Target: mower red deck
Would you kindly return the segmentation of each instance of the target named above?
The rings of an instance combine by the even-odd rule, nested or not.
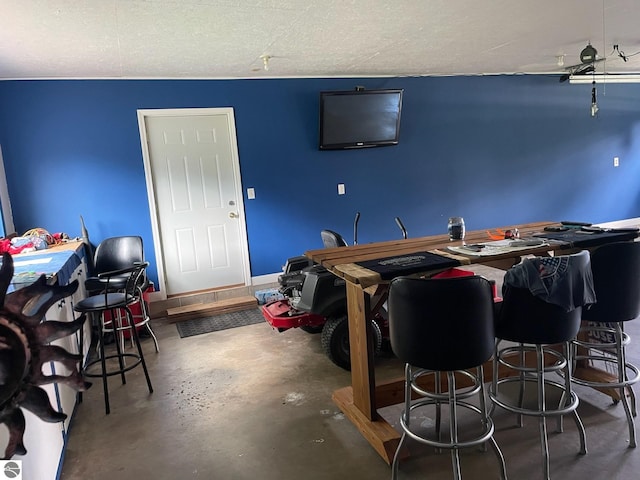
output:
[[[322,326],[326,321],[325,317],[307,312],[301,312],[294,309],[290,306],[288,298],[283,300],[277,300],[266,304],[261,307],[262,314],[266,321],[273,327],[281,331],[291,328],[306,326]]]

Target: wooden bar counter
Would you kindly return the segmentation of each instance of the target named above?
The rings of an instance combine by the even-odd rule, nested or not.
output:
[[[403,395],[403,378],[383,383],[376,383],[373,348],[370,337],[367,333],[372,315],[372,295],[383,298],[390,278],[407,274],[400,265],[396,271],[386,272],[385,278],[379,273],[357,264],[368,261],[415,255],[426,252],[457,261],[461,265],[482,264],[506,270],[520,261],[521,257],[527,255],[552,255],[559,250],[564,254],[572,251],[572,245],[565,242],[554,240],[545,245],[523,248],[514,251],[487,256],[465,255],[449,250],[450,246],[462,246],[463,242],[449,241],[448,234],[382,242],[308,251],[304,254],[313,261],[325,267],[334,274],[346,280],[351,366],[351,385],[335,391],[332,398],[345,415],[360,431],[387,463],[391,463],[401,435],[378,414],[378,409],[401,402]],[[542,234],[545,227],[559,225],[550,221],[505,227],[500,230],[518,228],[521,237],[528,237],[535,233]],[[467,232],[464,243],[471,244],[491,241],[486,230]],[[434,274],[445,268],[427,268],[422,274]],[[484,373],[489,380],[491,373],[491,362],[487,363]]]

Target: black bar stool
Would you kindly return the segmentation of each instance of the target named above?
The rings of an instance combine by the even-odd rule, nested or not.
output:
[[[98,277],[100,273],[114,271],[127,268],[136,262],[144,262],[144,251],[142,237],[130,235],[107,238],[101,241],[95,251],[92,269],[93,275],[85,280],[85,288],[89,295],[104,292],[106,279]],[[140,277],[137,285],[140,305],[131,305],[136,325],[139,329],[144,326],[154,342],[156,352],[159,351],[158,341],[151,327],[149,314],[143,295],[152,284],[144,272]],[[112,291],[124,290],[129,273],[121,275],[111,276],[109,280],[109,286]],[[110,318],[105,318],[103,328],[111,329]],[[125,335],[121,335],[122,348],[124,348]],[[122,325],[122,320],[118,317],[118,323]]]
[[[104,288],[103,292],[88,297],[79,302],[74,306],[74,310],[100,318],[99,337],[99,358],[91,361],[86,365],[84,375],[88,377],[101,377],[103,384],[106,414],[110,413],[108,385],[108,376],[120,375],[123,384],[126,384],[125,373],[140,365],[142,366],[150,394],[154,392],[148,372],[133,315],[129,306],[142,300],[138,286],[148,262],[136,262],[132,267],[99,274],[99,278],[104,281]],[[105,355],[104,331],[102,318],[105,312],[109,312],[112,319],[116,319],[123,310],[126,317],[122,327],[118,327],[115,321],[107,322],[111,327],[114,338],[116,353]],[[126,353],[118,338],[124,328],[128,329],[137,349],[137,353]],[[113,291],[110,285],[111,278],[122,278],[122,275],[128,275],[124,289],[120,291]],[[108,359],[117,359],[118,366],[113,368],[107,365]],[[100,372],[93,372],[89,369],[96,365],[100,365]],[[125,359],[133,359],[128,364]]]
[[[549,276],[546,286],[555,301],[560,299],[559,291],[574,298],[567,299],[568,307],[548,302],[531,293],[530,288],[520,288],[509,285],[506,275],[503,290],[504,299],[496,317],[495,331],[496,339],[493,363],[493,379],[489,394],[493,409],[497,406],[518,415],[518,426],[523,427],[523,416],[533,416],[538,418],[544,478],[550,479],[549,454],[546,417],[558,417],[558,430],[562,431],[562,416],[572,414],[578,430],[580,445],[579,454],[587,454],[585,430],[577,411],[579,400],[571,385],[572,360],[570,343],[576,336],[580,327],[582,308],[581,299],[592,299],[592,285],[588,251],[583,251],[572,256],[556,257],[548,262],[555,262],[567,269],[558,276],[558,282],[567,282],[564,286],[558,285],[553,289]],[[532,262],[527,268],[533,266],[533,272],[540,272],[544,267],[544,259],[525,259],[524,262]],[[505,367],[514,374],[499,379],[499,366]],[[500,349],[501,341],[514,342]],[[552,373],[560,374],[557,381],[552,378]],[[553,271],[558,265],[548,267]],[[524,276],[526,282],[531,279]]]
[[[599,247],[591,253],[591,262],[597,303],[582,311],[583,324],[577,339],[573,342],[576,349],[575,361],[576,367],[572,379],[574,383],[600,389],[614,389],[618,394],[618,398],[614,397],[614,402],[622,401],[627,419],[629,434],[629,447],[636,448],[636,435],[634,421],[636,414],[636,400],[632,385],[640,379],[639,368],[627,361],[625,347],[630,341],[629,335],[625,333],[623,328],[624,322],[636,319],[640,314],[640,242],[618,242]],[[589,368],[599,368],[612,378],[589,375]],[[631,403],[627,398],[628,393]]]
[[[460,478],[459,449],[490,443],[499,461],[501,479],[506,479],[506,469],[503,456],[493,437],[494,425],[487,412],[485,400],[484,375],[482,364],[490,359],[494,345],[494,319],[492,286],[488,280],[478,276],[468,276],[455,278],[432,279],[401,277],[391,281],[388,300],[390,337],[392,349],[398,358],[405,363],[405,400],[400,422],[403,432],[392,463],[392,479],[397,478],[400,453],[407,436],[421,443],[450,451],[455,480]],[[457,408],[464,408],[477,414],[482,429],[473,437],[463,441],[459,439]],[[435,429],[425,430],[411,423],[412,411],[432,407],[435,411]],[[448,406],[450,431],[448,438],[442,439],[440,428],[443,406]],[[433,392],[422,386],[424,381],[434,379]],[[479,407],[465,400],[477,395]],[[446,372],[447,383],[444,389],[441,381],[441,372]],[[463,389],[455,386],[458,379],[463,379]],[[421,396],[417,400],[411,401],[414,394]]]

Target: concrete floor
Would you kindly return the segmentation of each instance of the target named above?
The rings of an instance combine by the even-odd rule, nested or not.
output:
[[[153,327],[160,341],[160,352],[156,354],[150,338],[143,341],[155,393],[149,395],[140,367],[131,372],[124,387],[115,376],[110,380],[111,414],[105,415],[101,383],[95,382],[75,412],[61,476],[62,480],[173,480],[190,478],[283,480],[292,479],[388,479],[392,475],[389,467],[331,401],[332,391],[350,383],[350,374],[333,365],[321,351],[320,337],[296,329],[278,333],[265,323],[180,339],[174,324],[156,320]],[[640,448],[628,449],[628,433],[623,408],[612,404],[608,396],[576,386],[581,402],[578,410],[585,425],[589,452],[586,456],[578,456],[578,439],[574,423],[567,418],[564,434],[554,432],[555,421],[549,422],[551,477],[557,479],[634,479],[640,476]],[[503,450],[510,479],[540,479],[542,472],[537,420],[526,417],[524,429],[515,427],[515,417],[498,410],[494,416],[497,442]],[[452,479],[450,456],[411,443],[411,457],[400,464],[400,479]],[[462,477],[468,480],[498,478],[498,464],[492,452],[473,449],[461,452]],[[378,359],[376,374],[379,379],[402,376],[402,366],[389,353]],[[389,407],[383,411],[384,417],[397,426],[399,407]],[[629,359],[640,365],[640,340],[629,348]],[[640,322],[629,322],[627,330],[636,340],[640,338]]]

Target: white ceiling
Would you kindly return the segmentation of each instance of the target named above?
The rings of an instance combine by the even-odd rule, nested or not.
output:
[[[579,63],[579,53],[590,42],[606,60],[597,64],[600,73],[640,72],[640,55],[629,57],[626,63],[612,50],[615,43],[627,56],[640,51],[640,0],[631,0],[0,0],[0,78],[258,78],[269,77],[392,76],[564,72],[565,67]],[[261,56],[271,56],[266,72]],[[564,66],[558,66],[558,58],[563,58]]]

